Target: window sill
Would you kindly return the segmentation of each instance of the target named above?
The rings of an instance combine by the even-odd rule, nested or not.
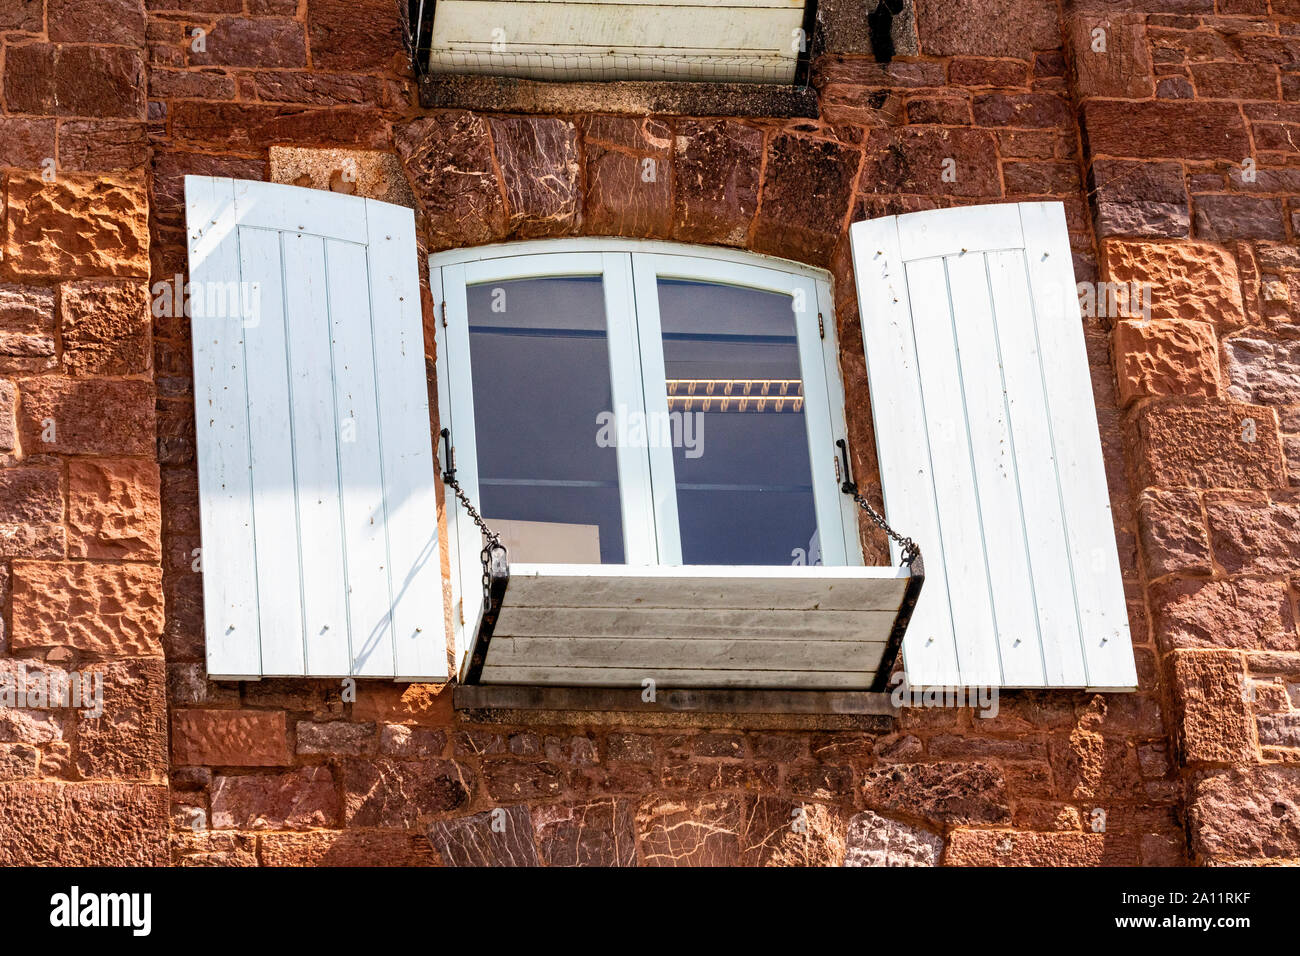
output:
[[[603,688],[562,686],[456,685],[453,690],[454,709],[473,722],[521,725],[557,725],[572,724],[612,726],[695,727],[785,730],[885,729],[897,714],[888,693],[845,691],[706,690],[683,689],[660,691],[653,701],[644,701],[640,688]]]
[[[430,109],[461,109],[490,113],[555,114],[585,113],[787,118],[818,117],[817,93],[813,88],[771,84],[674,81],[616,81],[550,82],[516,78],[461,74],[426,74],[420,78],[420,106]]]
[[[787,708],[802,694],[819,694],[818,707],[839,700],[870,707],[865,698],[835,696],[884,692],[924,579],[919,558],[913,567],[751,567],[518,564],[507,568],[503,560],[492,571],[493,611],[483,617],[469,663],[466,685],[563,687],[573,692],[607,690],[609,701],[637,702],[643,696],[688,703],[716,692],[726,695],[773,694]]]

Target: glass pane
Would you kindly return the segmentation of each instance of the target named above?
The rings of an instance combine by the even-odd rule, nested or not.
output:
[[[582,563],[624,563],[616,448],[597,444],[599,414],[612,408],[603,288],[600,277],[554,277],[477,284],[467,289],[481,510],[489,525],[501,531],[512,562]]]
[[[792,302],[788,295],[694,281],[660,279],[658,285],[670,416],[674,429],[673,451],[683,561],[687,564],[768,565],[820,563],[800,368]]]

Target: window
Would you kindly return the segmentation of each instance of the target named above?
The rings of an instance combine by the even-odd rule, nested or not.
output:
[[[736,252],[649,242],[556,240],[449,253],[431,259],[435,294],[444,302],[438,353],[442,425],[450,430],[458,478],[493,529],[501,532],[512,563],[667,565],[861,565],[852,501],[840,493],[835,441],[845,435],[828,278],[817,270]],[[478,530],[451,507],[461,592],[475,602],[480,574]]]

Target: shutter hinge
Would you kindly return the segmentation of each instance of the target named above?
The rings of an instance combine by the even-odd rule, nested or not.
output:
[[[447,326],[447,315],[446,304],[445,300],[441,302],[441,312],[442,324],[445,329]]]
[[[823,314],[819,311],[818,316],[818,321],[819,337],[824,340],[825,337],[825,331]]]

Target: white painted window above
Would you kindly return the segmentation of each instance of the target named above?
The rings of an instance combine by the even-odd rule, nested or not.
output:
[[[428,68],[430,73],[481,74],[561,81],[592,80],[702,80],[793,84],[800,57],[807,49],[804,0],[683,0],[671,3],[666,0],[438,0],[434,5]]]

